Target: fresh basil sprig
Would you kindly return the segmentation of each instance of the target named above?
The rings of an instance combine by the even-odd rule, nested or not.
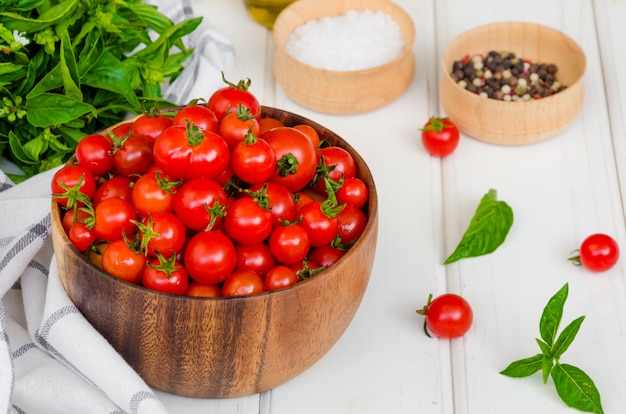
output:
[[[497,190],[491,189],[482,198],[472,219],[460,242],[453,253],[444,261],[444,265],[449,264],[464,258],[475,257],[491,253],[497,249],[504,241],[513,223],[513,212],[510,206],[506,202],[497,200]]]
[[[548,302],[543,312],[540,322],[540,331],[541,339],[535,339],[541,350],[540,354],[513,362],[500,373],[504,375],[517,378],[527,377],[542,370],[543,382],[547,383],[547,379],[551,376],[558,394],[565,404],[581,411],[603,414],[600,395],[592,379],[583,371],[577,367],[559,362],[560,358],[572,343],[585,317],[581,316],[573,321],[557,335],[568,293],[568,284],[565,284]]]
[[[164,105],[172,106],[176,103],[162,101],[161,85],[175,79],[183,69],[183,63],[194,51],[183,44],[182,39],[197,28],[203,18],[191,18],[175,24],[154,6],[135,0],[1,0],[0,5],[0,155],[12,160],[23,170],[27,177],[61,164],[69,158],[81,137],[119,122],[129,115],[141,113],[144,106],[154,106],[158,100]]]

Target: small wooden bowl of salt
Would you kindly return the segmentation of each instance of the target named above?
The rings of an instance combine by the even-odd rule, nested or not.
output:
[[[276,48],[274,59],[274,72],[276,79],[289,97],[301,105],[320,112],[334,114],[357,114],[377,109],[396,99],[406,91],[414,76],[415,64],[412,49],[415,38],[415,28],[412,20],[404,10],[390,0],[299,0],[282,11],[276,20],[273,31]]]

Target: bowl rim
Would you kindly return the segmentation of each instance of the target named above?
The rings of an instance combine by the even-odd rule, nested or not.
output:
[[[517,107],[524,105],[528,106],[548,103],[552,100],[558,99],[576,92],[570,92],[585,83],[584,79],[587,67],[587,59],[583,49],[574,39],[562,31],[550,26],[533,22],[513,20],[506,20],[479,25],[462,32],[448,43],[441,54],[440,59],[440,65],[443,75],[441,82],[448,81],[454,84],[460,92],[464,94],[470,99],[482,100],[487,99],[492,105],[507,104],[513,104]],[[459,86],[452,78],[449,69],[446,64],[445,59],[446,52],[466,35],[475,33],[491,27],[497,28],[511,26],[527,26],[534,27],[549,31],[565,38],[575,47],[577,52],[582,56],[580,74],[572,84],[566,85],[565,89],[552,95],[538,99],[533,99],[526,101],[513,101],[509,102],[486,98],[482,97]]]
[[[283,44],[278,39],[277,31],[274,29],[272,35],[277,52],[279,52],[288,60],[293,64],[307,71],[330,75],[340,77],[350,77],[356,74],[366,75],[384,71],[389,68],[395,66],[406,59],[413,56],[413,48],[416,36],[416,31],[414,22],[410,15],[399,5],[389,0],[379,0],[373,3],[378,6],[383,4],[387,4],[391,8],[399,15],[404,16],[409,25],[408,27],[409,33],[408,39],[403,36],[404,43],[401,53],[393,59],[386,62],[380,65],[363,69],[340,71],[342,70],[333,70],[317,67],[303,62],[297,59],[287,52]],[[288,14],[290,10],[300,7],[304,4],[313,6],[317,4],[317,0],[308,1],[306,0],[299,0],[288,5],[278,16],[275,22],[274,28],[282,22]],[[363,11],[368,10],[376,12],[382,10],[378,7],[375,11],[368,7],[357,9],[351,7],[350,0],[336,3],[348,7],[341,7],[342,11],[335,13],[327,14],[319,18],[313,19],[307,19],[306,22],[318,20],[323,17],[336,16],[342,15],[352,10],[356,10]],[[291,34],[299,25],[293,28],[286,37],[285,42]],[[401,24],[391,15],[389,16],[399,25]]]
[[[208,301],[223,302],[259,300],[264,300],[268,297],[287,294],[294,289],[302,289],[307,285],[318,280],[336,276],[324,271],[309,278],[301,280],[293,285],[269,291],[264,291],[253,295],[237,296],[201,297],[173,294],[147,288],[138,284],[128,282],[106,272],[86,258],[84,254],[77,250],[70,241],[68,236],[61,227],[61,207],[54,197],[51,197],[51,210],[53,226],[56,220],[60,236],[65,246],[69,247],[73,253],[89,266],[106,277],[113,283],[120,286],[127,287],[137,292],[164,298],[178,302],[197,301]],[[363,172],[370,177],[371,187],[368,187],[369,193],[367,204],[367,223],[361,236],[355,242],[335,264],[345,262],[346,258],[354,254],[357,247],[364,243],[364,235],[376,231],[378,217],[378,197],[374,179],[368,166],[363,159],[365,168]],[[306,121],[311,126],[325,129],[332,134],[337,136],[348,150],[362,159],[361,155],[342,137],[320,124],[305,117],[286,110],[262,105],[262,111],[279,111],[287,115],[291,115]],[[167,113],[184,107],[184,105],[162,108],[158,113]],[[108,129],[132,122],[141,114],[122,121],[106,129]]]

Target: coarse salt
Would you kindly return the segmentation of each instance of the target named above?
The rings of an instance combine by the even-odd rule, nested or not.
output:
[[[288,37],[285,48],[286,52],[298,61],[318,68],[336,71],[354,71],[368,69],[382,65],[397,58],[402,52],[404,42],[399,25],[387,14],[381,11],[375,12],[368,10],[350,10],[340,15],[324,17],[318,20],[311,20],[296,28]]]

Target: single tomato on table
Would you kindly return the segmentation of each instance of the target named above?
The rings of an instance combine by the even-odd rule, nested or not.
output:
[[[601,233],[597,233],[589,236],[582,242],[577,255],[568,259],[577,265],[581,265],[591,271],[596,272],[603,272],[612,268],[618,261],[620,252],[618,244],[611,236]]]
[[[459,142],[460,135],[457,127],[451,120],[447,118],[431,117],[421,130],[421,134],[422,142],[429,154],[433,156],[444,157],[452,153],[456,148]]]
[[[466,334],[469,330],[473,322],[473,312],[469,303],[462,297],[458,295],[450,293],[445,293],[432,300],[432,295],[429,295],[428,301],[424,308],[417,310],[418,314],[425,316],[424,329],[427,335],[430,336],[429,331],[439,338],[446,339],[452,339],[460,337]]]

